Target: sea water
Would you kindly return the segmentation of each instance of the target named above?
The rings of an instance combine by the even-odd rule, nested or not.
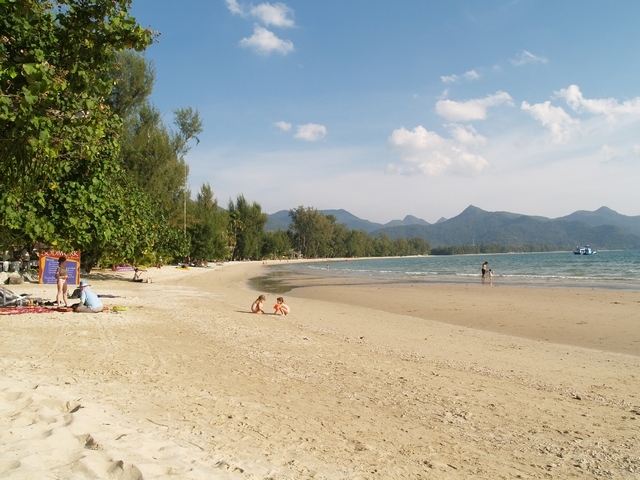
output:
[[[307,273],[315,276],[359,278],[372,277],[379,281],[422,283],[466,283],[481,282],[481,266],[486,261],[493,272],[494,285],[576,287],[623,289],[640,290],[640,250],[621,251],[599,251],[594,255],[575,255],[571,252],[527,253],[406,257],[349,259],[328,262],[290,263],[274,263],[275,268],[296,273]],[[486,283],[490,280],[487,274]]]

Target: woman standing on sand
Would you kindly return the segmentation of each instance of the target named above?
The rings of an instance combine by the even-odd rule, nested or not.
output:
[[[67,299],[68,273],[66,262],[66,257],[62,256],[59,259],[59,264],[56,270],[55,276],[57,283],[57,291],[56,302],[58,307],[62,306],[61,305],[61,301],[64,301],[64,306],[68,308]]]

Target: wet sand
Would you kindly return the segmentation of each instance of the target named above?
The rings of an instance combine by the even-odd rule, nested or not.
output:
[[[373,277],[349,278],[266,269],[251,281],[252,288],[277,294],[333,302],[368,308],[390,313],[536,340],[640,356],[640,291],[631,290],[569,287],[511,286],[478,281],[465,283],[412,283],[405,281],[394,281]]]

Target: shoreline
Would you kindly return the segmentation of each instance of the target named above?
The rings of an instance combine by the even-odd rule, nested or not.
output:
[[[328,299],[356,307],[366,307],[392,314],[397,314],[535,340],[640,356],[640,291],[621,289],[604,289],[588,287],[522,286],[493,286],[486,284],[395,281],[381,278],[325,277],[288,271],[284,273],[265,272],[248,280],[251,288],[275,294],[307,299],[322,300]],[[544,314],[545,322],[539,322],[540,313]],[[477,306],[485,303],[484,309]]]
[[[379,283],[430,285],[450,284],[459,285],[480,283],[479,267],[471,266],[466,260],[469,256],[480,262],[487,258],[494,268],[494,286],[553,288],[640,291],[640,281],[637,277],[635,265],[638,258],[637,253],[635,259],[624,258],[621,263],[600,267],[601,263],[583,262],[574,262],[574,256],[557,258],[554,254],[567,252],[536,252],[519,254],[480,254],[437,256],[372,257],[353,259],[327,259],[299,260],[292,264],[286,261],[276,261],[268,264],[274,271],[283,270],[282,276],[286,277],[287,272],[328,279],[349,278],[353,282],[375,281]],[[541,263],[527,264],[527,259],[540,255],[544,257]],[[318,263],[335,264],[332,268],[320,268],[311,266]],[[606,251],[612,254],[628,253],[625,251]],[[556,267],[557,261],[561,261],[560,268]],[[595,268],[599,273],[592,274]]]
[[[287,316],[249,314],[249,306],[259,293],[247,281],[264,271],[258,261],[197,269],[148,269],[154,283],[134,284],[129,275],[100,272],[91,273],[92,290],[113,296],[103,300],[108,307],[121,306],[127,310],[97,314],[53,313],[0,316],[0,444],[0,475],[4,478],[133,479],[287,478],[306,479],[435,478],[449,480],[468,478],[632,478],[640,469],[640,440],[637,435],[640,407],[637,376],[640,360],[637,356],[535,340],[440,321],[452,308],[426,320],[406,311],[387,312],[373,306],[352,305],[333,295],[351,295],[352,288],[323,287],[320,299],[285,295],[293,313]],[[55,285],[12,285],[11,290],[55,298]],[[540,310],[531,322],[543,330],[551,324]],[[477,308],[490,306],[492,296],[476,296]],[[516,305],[531,292],[511,292]],[[579,302],[574,298],[562,298],[568,309]],[[512,312],[505,312],[505,321],[518,317]],[[267,308],[276,298],[268,295]]]

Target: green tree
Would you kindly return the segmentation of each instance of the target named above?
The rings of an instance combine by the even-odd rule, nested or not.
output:
[[[429,244],[424,238],[414,237],[408,240],[409,242],[411,253],[415,255],[426,255],[430,254],[431,249]]]
[[[333,232],[335,221],[335,217],[329,218],[323,213],[312,207],[299,206],[297,209],[289,211],[289,215],[292,220],[290,225],[290,229],[292,233],[294,248],[299,252],[306,257],[325,257],[329,256],[332,250],[331,242],[333,237]]]
[[[190,107],[174,109],[174,121],[178,127],[177,131],[173,133],[172,138],[176,154],[184,166],[183,206],[183,225],[186,236],[187,218],[187,206],[190,195],[187,184],[188,174],[188,167],[185,160],[185,156],[191,148],[190,143],[194,139],[198,145],[199,141],[198,135],[203,131],[203,124],[198,111]]]
[[[373,239],[373,255],[378,257],[382,257],[389,256],[393,255],[393,245],[390,239],[387,234],[383,232],[380,236]]]
[[[188,257],[191,249],[187,226],[195,222],[196,209],[187,186],[188,166],[185,160],[192,140],[199,141],[198,136],[202,129],[202,123],[197,110],[186,108],[174,110],[174,122],[178,129],[173,132],[163,124],[161,112],[149,102],[155,76],[153,65],[137,52],[128,51],[117,55],[117,62],[112,73],[116,85],[109,99],[112,109],[122,116],[124,125],[121,137],[121,163],[134,180],[149,196],[155,207],[168,224],[165,229],[177,229],[184,238],[179,241],[173,232],[165,231],[170,242],[161,241],[164,258]],[[175,247],[174,251],[166,251],[171,245]]]
[[[184,226],[184,198],[189,199],[189,191],[185,192],[185,183],[188,167],[184,159],[178,156],[176,135],[169,131],[162,121],[160,112],[154,107],[149,104],[145,104],[126,120],[126,127],[122,135],[121,163],[137,184],[147,192],[156,208],[160,210],[172,227],[182,231]]]
[[[155,69],[152,63],[146,60],[140,53],[130,50],[115,53],[115,62],[110,74],[114,84],[108,102],[113,112],[117,114],[121,119],[127,119],[135,116],[135,112],[148,105],[155,81]]]
[[[226,213],[219,210],[217,200],[213,197],[213,192],[209,184],[203,184],[195,202],[195,218],[193,223],[189,225],[188,229],[191,240],[191,255],[192,259],[206,260],[223,260],[227,258],[229,253],[226,231],[228,222]]]
[[[406,238],[398,238],[393,241],[393,256],[405,256],[410,255],[411,252],[409,243]]]
[[[284,258],[288,258],[291,256],[292,244],[289,236],[287,232],[280,230],[265,232],[263,237],[262,256],[264,258],[277,259]]]
[[[229,225],[229,235],[231,238],[230,244],[234,246],[232,254],[232,260],[247,259],[257,259],[261,258],[262,246],[262,239],[264,232],[264,227],[267,222],[267,215],[263,213],[259,204],[255,202],[251,204],[247,201],[243,195],[238,195],[235,204],[230,201],[228,210],[230,218]]]
[[[328,256],[332,258],[341,257],[349,257],[349,239],[351,232],[344,224],[337,224],[334,215],[330,215],[326,217],[332,222],[332,237],[330,243],[330,253]]]
[[[373,243],[371,237],[363,230],[350,230],[347,240],[347,257],[355,257],[374,256],[375,252],[373,248]]]
[[[130,0],[61,1],[30,0],[26,1],[3,1],[0,20],[0,164],[3,174],[0,180],[0,230],[5,231],[3,238],[28,243],[39,241],[65,249],[115,249],[126,238],[125,255],[152,241],[149,210],[139,190],[121,172],[118,164],[120,120],[111,110],[106,101],[113,87],[111,72],[116,52],[128,49],[144,50],[152,40],[152,32],[139,26],[128,12]]]

